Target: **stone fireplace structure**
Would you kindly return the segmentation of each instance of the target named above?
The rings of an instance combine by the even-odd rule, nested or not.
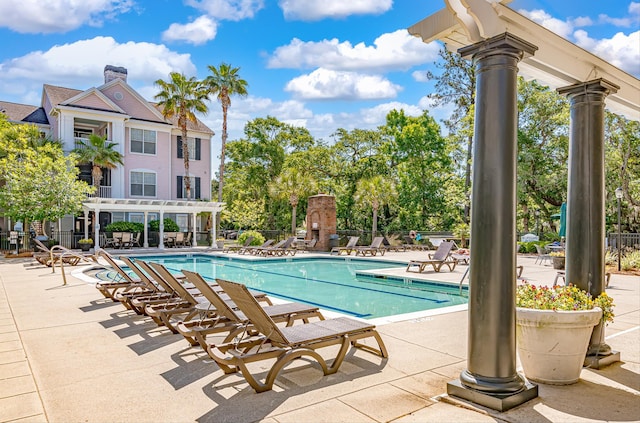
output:
[[[330,243],[330,235],[336,234],[336,204],[335,197],[331,195],[319,194],[308,198],[307,217],[306,240],[318,239],[314,249],[318,251],[329,251]]]

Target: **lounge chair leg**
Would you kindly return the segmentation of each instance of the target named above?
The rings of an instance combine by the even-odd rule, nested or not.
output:
[[[272,389],[275,380],[280,371],[291,361],[306,355],[313,357],[321,366],[324,374],[327,375],[335,372],[330,372],[323,358],[315,351],[308,349],[301,349],[288,352],[280,356],[269,371],[264,383],[262,383],[255,379],[246,366],[244,362],[241,359],[238,364],[243,375],[247,381],[254,389],[258,393],[264,392]]]

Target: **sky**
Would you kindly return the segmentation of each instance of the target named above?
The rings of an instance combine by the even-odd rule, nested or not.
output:
[[[104,65],[122,66],[128,69],[128,83],[149,101],[157,92],[154,81],[167,78],[171,70],[203,80],[210,72],[206,66],[224,62],[240,68],[239,75],[248,82],[248,97],[233,97],[229,114],[229,140],[242,138],[244,125],[254,118],[272,116],[284,122],[308,128],[312,135],[330,142],[336,129],[375,128],[383,124],[389,110],[403,108],[408,115],[419,115],[426,108],[437,120],[446,119],[451,112],[450,106],[433,107],[428,95],[433,92],[433,82],[425,77],[427,70],[438,71],[434,66],[441,46],[436,42],[426,44],[405,29],[445,6],[444,0],[1,0],[0,8],[0,100],[33,105],[40,105],[43,83],[79,89],[88,89],[102,85]],[[626,0],[513,0],[508,6],[635,76],[640,77],[640,3]],[[213,146],[214,168],[219,153],[222,116],[220,103],[211,101],[208,115],[198,116],[216,133]]]

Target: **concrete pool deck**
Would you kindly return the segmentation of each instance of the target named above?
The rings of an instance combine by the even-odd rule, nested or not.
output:
[[[327,376],[305,360],[297,360],[278,377],[273,391],[256,394],[240,375],[225,375],[201,349],[190,347],[184,338],[156,325],[148,318],[136,315],[119,304],[104,299],[93,286],[71,276],[64,287],[59,269],[55,273],[31,259],[0,259],[0,422],[247,422],[262,421],[270,423],[301,422],[492,422],[638,421],[640,415],[640,277],[613,274],[607,291],[616,302],[616,319],[606,328],[607,343],[621,353],[621,361],[601,370],[583,369],[580,382],[569,386],[539,385],[539,397],[507,412],[501,413],[446,396],[446,384],[466,368],[467,342],[467,310],[377,325],[389,352],[388,361],[361,351],[349,352],[338,374]],[[518,263],[524,266],[523,278],[537,284],[551,284],[557,272],[548,265],[536,265],[534,256],[519,256]],[[452,272],[427,272],[422,276],[412,273],[411,277],[458,283],[467,267],[459,266]],[[383,259],[406,261],[425,256],[419,252],[386,253]],[[406,276],[404,268],[391,272]]]

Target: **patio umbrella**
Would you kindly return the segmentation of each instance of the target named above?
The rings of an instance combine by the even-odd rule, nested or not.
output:
[[[561,206],[560,213],[560,226],[559,233],[560,237],[566,237],[566,202],[563,202]]]

